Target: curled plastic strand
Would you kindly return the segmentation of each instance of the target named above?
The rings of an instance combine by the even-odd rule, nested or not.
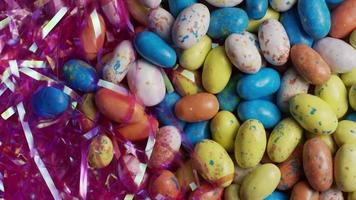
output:
[[[4,178],[1,172],[0,173],[0,192],[5,192],[4,188],[3,179]]]
[[[125,96],[129,94],[128,90],[125,88],[119,85],[106,81],[102,79],[100,79],[97,84],[98,86],[106,88],[116,92],[120,94],[125,95]]]
[[[91,20],[94,30],[95,38],[97,39],[100,35],[102,31],[100,26],[100,22],[98,14],[95,8],[92,13],[90,15]]]
[[[1,117],[5,120],[6,120],[12,116],[15,112],[14,106],[13,108],[12,106],[8,108],[1,114]]]
[[[161,68],[160,70],[162,74],[163,78],[167,93],[171,93],[174,92],[174,88],[172,84],[165,71]]]

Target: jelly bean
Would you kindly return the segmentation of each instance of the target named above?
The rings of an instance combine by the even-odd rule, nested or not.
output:
[[[299,15],[296,7],[293,8],[281,14],[281,16],[280,21],[284,27],[287,33],[291,45],[300,44],[304,44],[310,46],[312,46],[314,39],[305,32],[299,19]]]
[[[158,7],[161,3],[162,0],[140,0],[141,3],[145,6],[149,8],[154,8]]]
[[[334,173],[335,181],[337,185],[341,190],[345,192],[349,192],[356,191],[356,168],[354,167],[356,164],[356,144],[345,144],[339,148],[335,156],[334,161]]]
[[[89,165],[94,168],[103,168],[107,166],[111,163],[114,154],[113,149],[113,145],[111,139],[105,135],[99,135],[94,138],[90,144],[89,149],[88,157]]]
[[[245,1],[246,7],[246,11],[250,19],[260,19],[265,16],[266,13],[268,8],[268,0],[247,0]]]
[[[315,95],[319,97],[328,103],[332,108],[336,114],[338,118],[342,118],[346,113],[348,109],[348,105],[347,92],[346,88],[342,81],[338,76],[334,75],[332,75],[330,79],[325,83],[323,85],[319,85],[315,87]]]
[[[225,52],[225,51],[224,47],[220,46],[211,50],[208,55],[204,63],[204,65],[202,73],[202,84],[205,90],[211,93],[215,94],[220,92],[224,89],[228,82],[230,78],[232,70],[232,65],[229,60]]]
[[[239,75],[235,75],[231,77],[227,85],[224,89],[224,90],[217,94],[217,98],[219,102],[219,106],[221,110],[224,110],[232,112],[236,110],[237,106],[238,105],[240,101],[240,97],[237,95],[236,88],[237,82],[239,77],[237,76]]]
[[[303,166],[306,177],[308,181],[312,188],[313,188],[317,191],[324,191],[328,190],[331,186],[333,182],[333,161],[332,156],[330,150],[326,144],[322,140],[318,138],[313,138],[306,141],[304,145],[303,152]]]
[[[224,148],[216,142],[212,140],[204,140],[198,143],[197,143],[194,149],[194,153],[192,158],[193,166],[199,173],[203,178],[211,183],[221,187],[225,187],[229,186],[232,182],[234,177],[234,165],[232,160]]]
[[[288,36],[282,24],[278,21],[274,19],[268,19],[262,23],[259,29],[258,34],[259,42],[263,55],[268,62],[274,65],[280,66],[284,64],[288,61],[290,49],[290,45],[289,41]]]
[[[239,96],[247,100],[259,99],[259,98],[267,96],[272,94],[278,90],[280,86],[280,77],[278,73],[278,72],[271,68],[262,68],[260,71],[255,74],[247,75],[244,76],[238,81],[237,86],[237,92]]]
[[[211,39],[206,35],[201,38],[201,40],[191,47],[183,51],[182,52],[179,57],[179,62],[182,67],[189,70],[195,70],[201,67],[203,64],[208,54],[211,49],[212,43]]]
[[[277,191],[275,191],[270,195],[266,198],[263,200],[289,200],[289,198],[287,194],[276,190]]]
[[[168,68],[172,68],[176,63],[177,56],[173,48],[172,48],[163,40],[156,34],[152,32],[148,31],[144,31],[137,34],[134,40],[134,45],[137,52],[143,57],[150,62],[161,67]]]
[[[89,15],[88,16],[85,20],[85,25],[80,34],[80,40],[83,47],[84,52],[87,58],[91,60],[95,58],[99,50],[103,47],[105,38],[106,28],[105,23],[103,18],[100,14],[95,11],[93,11],[93,13]],[[98,27],[94,26],[94,24],[98,24],[99,26]]]
[[[325,101],[318,97],[308,94],[298,94],[291,98],[290,103],[290,113],[303,128],[310,132],[321,135],[322,134],[331,134],[336,130],[338,122],[336,115],[333,110]]]
[[[238,34],[230,34],[225,41],[225,47],[226,53],[232,63],[241,71],[245,73],[257,73],[260,69],[262,65],[262,61],[261,56],[259,53],[259,51],[254,42],[250,39],[249,35],[245,34],[246,35]]]
[[[183,129],[185,125],[185,122],[176,117],[175,113],[174,112],[174,108],[175,104],[179,101],[180,97],[177,93],[174,92],[166,94],[162,102],[156,106],[155,107],[156,112],[157,114],[157,118],[160,124],[163,125],[173,125],[180,128],[181,129]]]
[[[195,144],[205,139],[209,139],[210,137],[210,128],[209,121],[204,121],[200,122],[192,123],[187,123],[184,129],[185,136],[189,145],[191,145],[195,146]]]
[[[237,132],[238,129],[240,125],[238,121],[235,116],[231,112],[225,111],[220,111],[220,112],[216,114],[214,118],[212,119],[210,124],[210,128],[212,135],[213,140],[217,142],[222,146],[229,152],[233,151],[234,146],[234,142]]]
[[[172,200],[177,199],[180,195],[180,189],[181,189],[177,179],[173,173],[167,170],[162,170],[150,178],[149,189],[149,193],[151,198],[154,199],[159,195],[163,198],[168,200]]]
[[[201,73],[198,71],[192,71],[179,67],[174,70],[172,70],[171,75],[171,80],[177,93],[182,96],[193,95],[201,91],[202,89],[201,84],[202,86],[201,79]]]
[[[313,48],[316,50],[329,65],[333,73],[346,73],[352,71],[355,67],[356,69],[356,49],[355,49],[351,46],[342,40],[334,38],[328,37],[326,37],[316,42]]]
[[[150,29],[158,35],[167,42],[170,42],[171,40],[171,29],[173,25],[174,21],[174,19],[172,15],[169,12],[162,8],[158,7],[150,11],[149,18],[148,16],[149,25],[148,25]]]
[[[153,106],[159,104],[164,98],[166,90],[162,74],[159,69],[155,66],[141,59],[131,64],[127,76],[128,83],[131,91],[139,97],[142,101],[144,105],[149,106]]]
[[[298,0],[269,0],[269,2],[272,8],[277,11],[280,12],[284,12],[289,10],[294,6],[297,1]]]
[[[330,36],[334,38],[343,38],[352,32],[356,27],[356,1],[354,0],[346,0],[343,2],[333,10],[331,17],[331,25]]]
[[[194,4],[195,3],[197,3],[197,0],[168,0],[169,8],[171,14],[175,17],[183,10],[188,7]]]
[[[299,0],[298,3],[298,11],[300,18],[300,20],[304,30],[312,37],[315,39],[320,39],[324,37],[328,34],[331,27],[331,24],[330,13],[326,3],[325,0],[316,0],[311,2],[307,0]]]
[[[210,19],[210,13],[208,8],[204,4],[196,3],[184,9],[177,17],[172,28],[172,39],[174,43],[180,48],[184,49],[188,49],[201,40],[201,39],[207,32],[209,27]]]
[[[67,61],[64,65],[63,70],[64,77],[66,81],[72,88],[81,92],[94,92],[97,88],[98,75],[94,68],[85,62],[84,61],[72,59],[72,60]]]
[[[219,106],[218,101],[215,96],[209,93],[198,93],[198,94],[187,96],[184,97],[177,102],[175,106],[175,112],[178,118],[187,122],[197,122],[212,119],[218,111],[219,110]]]
[[[62,91],[54,87],[45,87],[43,88],[42,88],[38,91],[34,93],[31,100],[33,112],[37,115],[41,117],[48,118],[53,118],[63,113],[68,108],[69,104],[69,96],[68,96]]]
[[[274,127],[281,119],[281,114],[279,110],[276,105],[268,101],[264,100],[252,100],[250,101],[246,101],[239,104],[237,112],[239,117],[242,121],[246,121],[248,119],[256,119],[260,121],[266,129]]]
[[[278,20],[280,15],[278,15],[280,14],[272,9],[268,8],[266,13],[264,17],[260,19],[256,20],[249,20],[248,26],[246,30],[247,31],[252,32],[257,32],[260,26],[265,20],[273,18],[274,19]]]
[[[308,183],[304,181],[300,181],[302,182],[297,183],[293,188],[291,195],[290,200],[319,200],[319,192],[316,191],[312,189]]]
[[[123,40],[119,45],[118,44],[114,51],[111,59],[107,62],[106,63],[103,69],[103,77],[104,79],[114,83],[117,84],[121,82],[127,74],[129,65],[131,63],[135,60],[135,52],[134,50],[131,42],[127,40]]]
[[[238,165],[243,168],[247,168],[254,167],[260,162],[263,156],[266,146],[266,134],[263,125],[257,120],[247,120],[240,127],[236,136],[235,143],[235,147],[234,151],[236,160]]]
[[[245,11],[239,8],[223,8],[215,10],[211,13],[211,17],[209,27],[207,34],[213,38],[216,39],[226,38],[229,35],[233,33],[242,33],[247,28],[248,24],[248,17]]]
[[[270,195],[276,188],[280,179],[281,175],[279,170],[278,167],[273,164],[267,163],[269,164],[264,164],[256,168],[248,175],[244,179],[240,188],[240,198],[246,200],[250,200],[263,199]]]
[[[267,151],[269,157],[272,161],[280,163],[288,159],[288,158],[293,152],[299,143],[301,142],[303,134],[303,130],[298,124],[296,121],[290,118],[287,118],[279,122],[273,130],[268,140]]]

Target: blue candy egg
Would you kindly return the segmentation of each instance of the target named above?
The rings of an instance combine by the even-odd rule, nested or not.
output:
[[[264,126],[266,128],[273,128],[281,119],[281,114],[277,106],[271,102],[270,101],[262,100],[258,99],[258,100],[245,101],[240,103],[237,110],[239,118],[243,121],[245,121],[249,119],[256,119],[260,121]]]
[[[170,12],[174,17],[178,16],[178,15],[181,11],[195,3],[197,3],[197,0],[168,0],[169,8]]]
[[[203,140],[204,139],[209,139],[210,137],[210,130],[209,121],[201,121],[203,122],[191,123],[187,123],[184,129],[184,133],[188,143],[194,146],[197,143]]]
[[[38,91],[34,93],[31,100],[33,112],[37,115],[41,117],[48,118],[53,118],[61,114],[68,108],[69,102],[69,96],[64,93],[63,91],[58,89],[54,87],[46,87],[42,88]]]
[[[271,68],[262,68],[261,70],[254,74],[248,74],[244,76],[238,81],[236,89],[239,96],[247,100],[259,99],[259,98],[267,96],[274,93],[275,92],[279,89],[280,85],[280,77],[279,73],[275,70]]]
[[[289,200],[289,198],[287,194],[280,191],[276,191],[278,190],[275,191],[270,195],[266,198],[264,199],[267,200]]]
[[[298,12],[296,7],[293,8],[281,14],[281,16],[280,21],[284,27],[287,33],[291,46],[295,45],[296,44],[305,44],[311,47],[312,46],[314,41],[312,37],[307,34],[304,30],[300,21]]]
[[[298,11],[301,23],[303,28],[309,35],[315,39],[320,39],[324,37],[329,33],[331,26],[331,19],[330,12],[325,1],[326,0],[312,0],[314,1],[306,0],[299,0],[298,3]]]
[[[148,31],[144,31],[137,34],[134,40],[134,45],[137,52],[144,58],[150,62],[158,66],[165,68],[172,68],[176,63],[177,57],[174,49],[170,46],[162,39],[156,34],[152,32]]]
[[[343,2],[345,0],[325,0],[327,4],[329,4],[333,6],[335,6]]]
[[[236,91],[236,87],[239,75],[234,75],[229,81],[226,87],[218,94],[217,93],[217,98],[219,102],[219,104],[220,110],[224,110],[232,112],[235,110],[236,110],[237,106],[240,101],[240,97],[238,95]]]
[[[183,129],[185,125],[185,122],[176,117],[175,113],[174,112],[174,107],[176,103],[180,100],[180,97],[177,93],[174,92],[166,94],[162,102],[161,102],[154,108],[156,112],[155,111],[157,119],[162,126],[168,125],[172,125],[181,128],[179,129]]]
[[[233,33],[242,33],[247,28],[248,24],[248,17],[245,11],[239,8],[233,8],[224,8],[218,9],[212,12],[210,16],[210,22],[208,31],[208,35],[215,39],[224,38]]]
[[[347,114],[345,118],[347,120],[353,121],[356,122],[356,112],[352,112],[352,113]]]
[[[66,81],[70,86],[72,88],[81,92],[94,92],[97,88],[98,76],[96,70],[87,63],[83,61],[74,59],[68,61],[64,64],[63,71],[64,77]]]
[[[259,99],[266,100],[272,102],[276,101],[275,100],[276,95],[275,94],[277,93],[272,93],[274,94],[271,94],[267,96],[262,97]]]
[[[246,11],[248,15],[251,19],[255,19],[256,20],[261,18],[264,17],[267,11],[268,7],[268,0],[245,0],[246,7]]]

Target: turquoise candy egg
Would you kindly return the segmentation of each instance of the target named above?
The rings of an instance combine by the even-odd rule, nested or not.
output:
[[[197,3],[197,0],[168,0],[169,8],[170,12],[174,17],[178,16],[179,13],[186,8],[195,3]]]
[[[254,19],[256,20],[261,18],[264,17],[267,11],[268,7],[268,0],[245,0],[246,7],[246,11],[249,17],[249,18]]]
[[[134,41],[134,45],[137,52],[144,58],[148,61],[158,66],[165,68],[172,68],[176,63],[177,57],[174,49],[171,47],[162,39],[156,34],[152,32],[148,31],[143,31],[139,33],[135,37]]]
[[[191,123],[187,123],[184,129],[184,133],[187,141],[188,143],[194,146],[197,143],[203,140],[204,139],[209,139],[210,137],[210,130],[209,121],[201,121],[203,122]]]
[[[312,37],[307,34],[304,30],[300,21],[298,12],[296,7],[292,8],[287,11],[282,13],[280,19],[280,21],[285,29],[287,33],[291,46],[295,45],[296,44],[304,44],[309,46],[310,47],[312,46],[314,41]]]
[[[185,122],[176,117],[175,113],[174,112],[174,107],[175,105],[181,98],[177,93],[174,92],[166,94],[162,102],[157,105],[154,109],[155,109],[156,116],[161,126],[170,125],[172,125],[178,127],[183,130],[184,126],[185,126]]]
[[[94,92],[97,88],[98,76],[96,70],[87,63],[83,61],[74,59],[68,61],[64,64],[63,71],[64,77],[66,81],[70,86],[72,88],[78,91],[87,93],[88,92]]]
[[[224,110],[232,112],[235,110],[236,110],[237,106],[240,101],[240,97],[238,95],[236,91],[236,87],[239,75],[234,75],[229,81],[226,87],[221,92],[217,94],[217,98],[219,102],[219,104],[220,110]]]
[[[259,99],[263,100],[266,100],[271,102],[275,102],[276,94],[277,93],[272,93],[274,94],[271,94],[267,96],[262,97]]]
[[[345,118],[345,120],[348,120],[356,122],[356,112],[352,112],[352,113],[347,114]]]
[[[249,119],[256,119],[260,121],[266,129],[267,128],[271,128],[275,126],[281,119],[281,114],[277,106],[271,102],[266,100],[262,100],[258,99],[258,100],[245,101],[240,103],[237,110],[238,116],[242,121],[245,121]]]
[[[280,191],[276,191],[278,190],[275,191],[270,195],[266,198],[264,199],[267,200],[289,200],[289,198],[287,194]]]
[[[248,17],[245,11],[239,8],[223,8],[215,10],[211,13],[210,17],[210,21],[209,28],[207,34],[213,38],[215,39],[224,38],[233,33],[241,33],[247,28],[248,24]]]
[[[335,6],[343,2],[345,0],[325,0],[327,4],[330,4],[331,6]]]
[[[254,74],[248,74],[244,76],[238,81],[236,89],[239,96],[247,100],[260,99],[258,98],[264,97],[270,95],[274,93],[279,89],[280,85],[280,77],[279,73],[275,70],[271,68],[262,68],[261,70]]]
[[[69,102],[69,96],[64,93],[63,91],[58,89],[54,87],[44,87],[39,90],[33,94],[31,101],[33,112],[37,115],[41,117],[48,118],[53,118],[61,114],[68,108]]]
[[[301,23],[303,28],[309,35],[315,39],[320,39],[324,37],[329,33],[331,26],[331,19],[330,12],[325,1],[326,0],[312,0],[314,1],[306,0],[299,0],[298,3],[298,11]]]

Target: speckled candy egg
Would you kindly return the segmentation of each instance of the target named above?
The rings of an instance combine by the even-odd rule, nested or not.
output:
[[[188,70],[180,67],[177,68],[171,71],[170,79],[177,93],[182,96],[192,95],[202,91],[201,80],[201,75],[200,71],[195,70],[195,71]]]
[[[278,108],[274,103],[270,102],[271,101],[256,99],[258,100],[245,101],[240,103],[237,110],[237,113],[239,117],[242,121],[245,121],[249,119],[256,119],[260,121],[266,129],[267,128],[271,128],[275,126],[280,120],[281,118],[281,114]]]
[[[310,132],[317,134],[329,134],[333,133],[336,129],[338,124],[338,120],[335,113],[329,105],[323,100],[316,96],[308,94],[298,94],[291,98],[290,103],[290,113],[298,122],[302,127]]]
[[[313,48],[316,50],[329,65],[333,73],[344,73],[352,71],[356,66],[356,51],[353,47],[342,40],[334,38],[328,37],[326,37],[316,42]]]
[[[236,34],[230,34],[225,41],[225,47],[226,53],[232,63],[241,71],[245,73],[255,73],[259,71],[261,67],[262,63],[261,55],[260,55],[258,50],[254,42],[249,39],[248,35]]]
[[[166,94],[162,102],[156,106],[155,105],[155,110],[156,116],[160,124],[164,126],[165,125],[173,125],[182,129],[184,128],[185,124],[185,122],[176,117],[175,113],[174,112],[174,107],[181,97],[175,92],[171,92]]]
[[[350,87],[354,84],[356,84],[356,68],[354,68],[354,69],[346,73],[341,74],[340,77],[341,78],[343,82],[346,87]]]
[[[356,48],[356,28],[350,35],[349,39],[349,43],[355,48]]]
[[[236,160],[238,165],[243,168],[248,168],[256,166],[261,160],[263,156],[266,146],[266,135],[265,130],[262,124],[257,120],[247,120],[240,127],[236,136],[235,142],[235,146],[234,151]]]
[[[208,55],[204,63],[204,65],[202,73],[202,84],[205,90],[211,93],[215,94],[220,92],[224,89],[228,82],[230,78],[232,71],[232,65],[227,56],[224,47],[220,46],[211,50]]]
[[[295,70],[294,68],[289,68],[283,75],[280,89],[278,90],[277,97],[277,104],[281,111],[285,112],[285,113],[289,112],[289,99],[295,95],[298,94],[303,93],[307,93],[309,88],[309,83],[304,80]]]
[[[171,14],[175,17],[183,10],[187,7],[191,6],[192,4],[197,3],[197,0],[168,0],[169,8]]]
[[[235,165],[235,169],[234,176],[235,174],[234,180],[233,182],[239,185],[240,185],[245,177],[253,171],[256,167],[260,166],[260,164],[258,164],[254,167],[247,168],[243,168],[239,167],[236,163]]]
[[[126,1],[126,4],[129,12],[133,18],[141,24],[147,26],[148,24],[148,17],[150,9],[146,7],[141,4],[140,0],[128,0],[130,1]]]
[[[194,152],[192,159],[193,165],[204,179],[217,186],[223,187],[227,187],[232,183],[234,175],[234,165],[232,160],[224,148],[216,142],[212,140],[204,140],[195,145]]]
[[[236,184],[231,184],[231,185],[224,189],[224,200],[240,200],[239,195],[239,193],[240,185]]]
[[[114,83],[117,84],[121,82],[126,75],[128,71],[129,64],[133,62],[135,59],[135,52],[131,42],[128,40],[124,40],[118,45],[117,46],[114,51],[112,57],[105,65],[103,69],[103,75],[104,79]]]
[[[161,127],[156,135],[156,140],[148,166],[151,168],[165,168],[171,164],[174,159],[176,154],[179,150],[181,143],[181,136],[179,130],[174,126],[163,126],[165,127]]]
[[[346,0],[343,2],[333,10],[331,17],[331,23],[330,36],[336,38],[343,38],[350,34],[356,27],[356,1],[354,0]]]
[[[225,88],[221,92],[217,94],[217,98],[219,102],[219,106],[221,110],[224,110],[232,112],[236,110],[237,106],[241,99],[238,95],[236,91],[236,87],[239,76],[237,75],[235,75],[231,77],[228,83]]]
[[[185,49],[192,47],[195,44],[207,33],[209,26],[210,18],[210,14],[209,10],[204,4],[196,3],[186,8],[179,14],[174,23],[172,30],[172,39],[175,44],[179,47]]]
[[[179,167],[175,173],[176,176],[183,192],[187,192],[190,191],[193,186],[193,183],[195,183],[195,178],[194,174],[191,160],[188,160],[183,163],[180,164]]]
[[[268,7],[268,0],[245,0],[246,7],[246,11],[250,19],[261,19],[266,14]]]
[[[177,56],[175,50],[156,34],[152,32],[148,31],[143,31],[135,35],[134,41],[134,45],[137,52],[144,58],[148,61],[158,66],[165,68],[171,68],[176,64]]]
[[[191,123],[187,123],[184,129],[184,133],[187,141],[189,145],[195,146],[195,144],[205,139],[209,139],[211,134],[210,132],[210,128],[209,121],[203,121],[201,122]]]
[[[294,186],[292,191],[291,194],[290,200],[319,200],[319,192],[312,189],[309,184],[305,181],[300,181]]]
[[[211,17],[209,27],[207,34],[213,38],[216,39],[222,39],[233,33],[242,33],[247,28],[248,24],[248,17],[245,11],[239,8],[223,8],[215,10],[211,13]]]
[[[109,165],[113,158],[114,153],[113,149],[113,145],[111,139],[105,135],[99,135],[94,138],[90,144],[89,149],[88,157],[89,165],[94,168],[103,168]]]
[[[296,7],[293,8],[281,14],[281,16],[280,21],[285,29],[287,33],[291,45],[300,44],[305,44],[309,46],[312,46],[314,39],[309,35],[305,32],[300,21],[298,12]],[[279,0],[273,0],[273,1],[277,2],[275,1],[282,2]],[[291,0],[286,0],[289,1]]]
[[[113,130],[119,140],[123,138],[128,140],[131,141],[138,141],[143,140],[148,138],[150,134],[155,133],[158,128],[158,122],[154,117],[146,115],[144,115],[144,117],[139,121],[134,123],[124,124],[118,124],[114,126]]]
[[[280,85],[280,77],[278,72],[272,68],[269,68],[265,67],[256,73],[243,76],[238,82],[237,85],[237,92],[239,96],[247,100],[260,99],[258,98],[264,97],[270,95],[274,93],[279,89]]]
[[[85,20],[85,25],[80,34],[80,40],[85,54],[88,59],[93,59],[96,57],[97,53],[103,46],[105,39],[106,28],[104,18],[95,10],[89,14]],[[76,27],[71,27],[74,28]]]
[[[84,95],[82,101],[79,105],[78,108],[82,113],[84,115],[80,115],[79,113],[79,119],[78,119],[82,130],[85,132],[89,131],[90,130],[95,127],[96,123],[96,120],[98,116],[98,111],[95,105],[94,98],[94,94],[92,93],[88,93]]]
[[[325,191],[321,193],[319,198],[321,199],[319,200],[344,200],[344,197],[342,191],[335,186],[332,187],[326,191]]]
[[[356,144],[344,144],[344,145],[340,147],[335,156],[334,161],[334,173],[335,181],[337,185],[342,191],[347,192],[351,192],[356,191]]]
[[[73,59],[68,61],[64,64],[63,70],[63,74],[66,81],[72,88],[81,92],[94,92],[97,88],[98,75],[94,68],[85,62],[80,60]]]
[[[144,105],[149,106],[153,106],[159,104],[164,98],[166,90],[164,83],[163,77],[159,69],[153,65],[141,59],[131,64],[127,76],[128,83],[131,91],[137,95],[142,101]]]
[[[244,0],[206,0],[208,3],[214,6],[219,7],[233,7],[241,3]]]
[[[206,184],[203,184],[190,194],[188,200],[220,200],[222,196],[223,192],[223,188],[219,187],[215,187],[212,185],[208,184],[204,183]]]
[[[330,12],[325,1],[326,0],[315,0],[311,1],[307,0],[299,0],[297,4],[298,7],[298,11],[303,28],[307,33],[315,39],[320,39],[326,36],[330,30],[331,24]]]
[[[181,195],[180,192],[181,189],[179,183],[177,179],[173,173],[167,170],[162,170],[151,176],[149,186],[149,194],[152,199],[155,199],[160,197],[166,200],[176,200]]]
[[[140,0],[141,3],[145,6],[149,8],[157,8],[160,4],[162,0]]]
[[[42,88],[38,91],[34,93],[31,100],[33,112],[37,115],[41,117],[48,118],[53,118],[61,114],[68,108],[69,102],[69,96],[66,95],[63,91],[58,89],[54,87],[46,87]]]
[[[288,159],[288,158],[293,152],[297,146],[301,141],[303,136],[303,131],[302,127],[300,127],[296,121],[290,118],[286,118],[277,124],[275,128],[273,130],[268,140],[267,151],[269,157],[272,161],[280,163]]]
[[[276,188],[279,182],[281,175],[279,170],[278,167],[273,164],[269,163],[268,163],[255,168],[250,174],[245,177],[240,188],[240,198],[244,200],[252,200],[263,199],[270,195]]]
[[[332,135],[335,141],[338,146],[342,146],[343,144],[350,143],[355,143],[356,145],[356,122],[349,120],[343,120],[338,123],[338,126],[336,130]]]
[[[346,113],[348,109],[348,105],[347,92],[346,88],[341,79],[336,75],[331,75],[330,79],[325,83],[323,85],[319,85],[315,87],[315,92],[314,90],[315,95],[319,97],[328,103],[336,114],[338,118],[339,118],[343,117]]]
[[[298,1],[296,0],[269,0],[269,2],[272,8],[277,11],[280,12],[284,12],[288,10],[293,7],[293,5]]]
[[[163,39],[168,42],[171,40],[171,29],[173,25],[174,21],[174,19],[172,15],[167,11],[164,9],[160,7],[159,7],[150,11],[149,18],[149,28]]]
[[[262,52],[266,60],[271,64],[279,66],[284,64],[288,61],[290,48],[290,45],[287,33],[282,25],[278,20],[272,19],[268,19],[262,23],[259,29],[258,34],[259,41]]]
[[[271,18],[278,20],[280,15],[279,14],[279,13],[270,8],[268,8],[266,13],[264,17],[263,15],[263,18],[256,20],[249,20],[249,22],[248,26],[246,30],[250,32],[257,32],[261,24],[268,19],[272,19]]]
[[[349,94],[348,96],[350,105],[352,109],[356,111],[356,84],[354,84],[349,90]]]

